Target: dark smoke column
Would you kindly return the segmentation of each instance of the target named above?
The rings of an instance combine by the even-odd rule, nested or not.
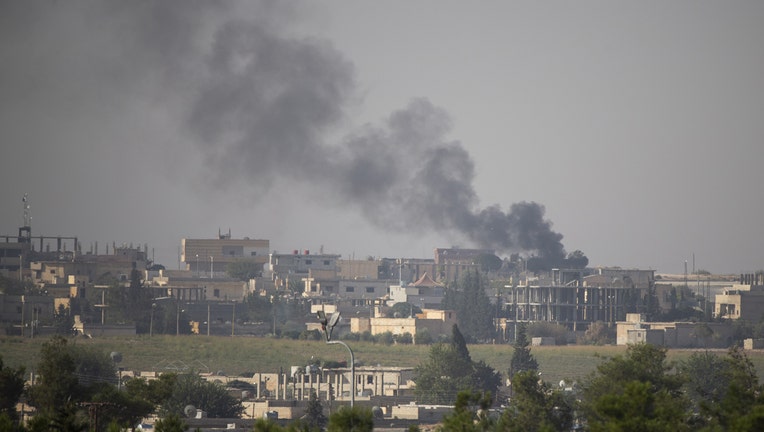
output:
[[[264,190],[282,176],[320,192],[332,191],[329,198],[339,207],[356,209],[372,224],[382,229],[414,234],[433,230],[445,235],[453,244],[464,241],[502,252],[527,252],[551,260],[564,259],[563,236],[551,230],[551,223],[544,219],[544,206],[530,202],[514,203],[506,214],[498,205],[481,209],[473,184],[475,169],[472,158],[460,142],[447,139],[453,124],[447,112],[423,98],[412,100],[405,108],[395,111],[380,125],[368,125],[353,132],[336,144],[326,143],[326,135],[345,118],[348,103],[356,96],[354,68],[327,42],[286,38],[276,32],[280,27],[232,20],[218,29],[206,59],[202,80],[188,118],[188,125],[206,154],[211,173],[217,173],[219,185],[235,177],[255,190]]]

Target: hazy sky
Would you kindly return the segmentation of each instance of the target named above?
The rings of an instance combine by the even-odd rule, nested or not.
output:
[[[85,251],[96,241],[102,254],[106,243],[148,244],[159,262],[176,269],[180,238],[212,238],[229,227],[234,237],[266,238],[279,253],[301,248],[358,257],[432,257],[433,247],[486,246],[509,252],[556,253],[584,250],[592,265],[634,267],[681,273],[686,262],[714,272],[751,272],[764,268],[764,29],[764,2],[681,1],[593,2],[329,1],[325,2],[59,1],[2,1],[0,13],[0,234],[15,234],[23,219],[22,196],[29,193],[33,235],[78,236]]]

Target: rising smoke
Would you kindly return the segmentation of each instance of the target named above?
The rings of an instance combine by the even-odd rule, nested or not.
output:
[[[564,255],[561,237],[544,218],[544,206],[531,202],[515,203],[505,212],[498,205],[482,208],[473,186],[476,166],[461,142],[448,139],[453,123],[447,112],[424,98],[415,99],[376,124],[365,125],[338,139],[335,133],[348,122],[353,105],[361,102],[353,64],[327,41],[284,34],[293,11],[283,2],[170,1],[145,1],[0,2],[0,49],[6,62],[0,70],[0,93],[5,96],[5,117],[16,112],[41,115],[52,130],[50,142],[58,142],[61,133],[49,119],[61,118],[67,130],[75,128],[69,118],[85,119],[81,126],[97,130],[104,123],[126,124],[120,115],[132,109],[165,113],[184,139],[191,140],[204,156],[208,172],[204,180],[218,190],[238,177],[255,195],[285,180],[330,196],[322,197],[335,206],[352,209],[379,228],[404,232],[438,231],[456,243],[466,242],[503,252],[528,252],[556,260]],[[76,142],[92,142],[91,135],[73,133]],[[126,141],[141,141],[131,133]],[[116,141],[108,128],[108,141]]]
[[[381,228],[414,233],[423,230],[454,233],[479,247],[505,252],[526,251],[554,261],[565,257],[561,234],[553,231],[541,205],[531,202],[514,203],[506,213],[498,205],[480,209],[473,185],[475,170],[471,157],[459,142],[446,139],[452,123],[448,114],[425,99],[414,99],[404,108],[394,112],[380,125],[368,125],[335,144],[326,142],[326,132],[341,121],[355,93],[354,66],[327,42],[284,38],[257,23],[238,21],[226,23],[216,32],[205,70],[205,77],[190,113],[188,125],[205,148],[213,171],[228,175],[232,172],[251,176],[250,182],[260,188],[271,187],[272,180],[286,175],[335,194],[332,198],[342,206],[354,206],[370,222]]]

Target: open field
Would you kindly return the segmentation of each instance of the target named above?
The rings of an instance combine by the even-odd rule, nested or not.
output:
[[[314,358],[323,360],[348,361],[349,357],[346,348],[336,345],[328,345],[322,341],[308,341],[250,337],[190,336],[135,336],[133,337],[78,338],[70,340],[74,344],[96,348],[108,353],[115,351],[122,353],[123,359],[119,366],[132,371],[163,371],[186,367],[198,371],[223,372],[230,376],[263,372],[274,372],[282,368],[287,372],[292,365],[304,366]],[[539,362],[543,380],[555,383],[562,379],[579,380],[594,370],[602,358],[622,354],[626,348],[622,346],[571,346],[533,347],[532,352]],[[347,342],[353,350],[357,362],[366,365],[414,367],[427,358],[429,346],[395,345],[388,346],[363,342]],[[0,354],[5,365],[15,367],[23,364],[29,371],[37,364],[41,346],[48,338],[23,339],[19,337],[0,337]],[[511,345],[470,345],[469,350],[474,360],[483,360],[498,371],[506,373],[512,353]],[[764,351],[748,351],[748,355],[758,370],[760,379],[764,379]],[[692,350],[669,350],[669,359],[679,361],[691,356]],[[717,353],[723,356],[726,351],[722,350]]]

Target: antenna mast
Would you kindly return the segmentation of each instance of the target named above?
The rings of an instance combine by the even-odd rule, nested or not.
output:
[[[24,193],[24,195],[22,199],[23,205],[23,216],[24,220],[23,225],[25,227],[30,227],[31,225],[31,215],[30,206],[27,193]]]

